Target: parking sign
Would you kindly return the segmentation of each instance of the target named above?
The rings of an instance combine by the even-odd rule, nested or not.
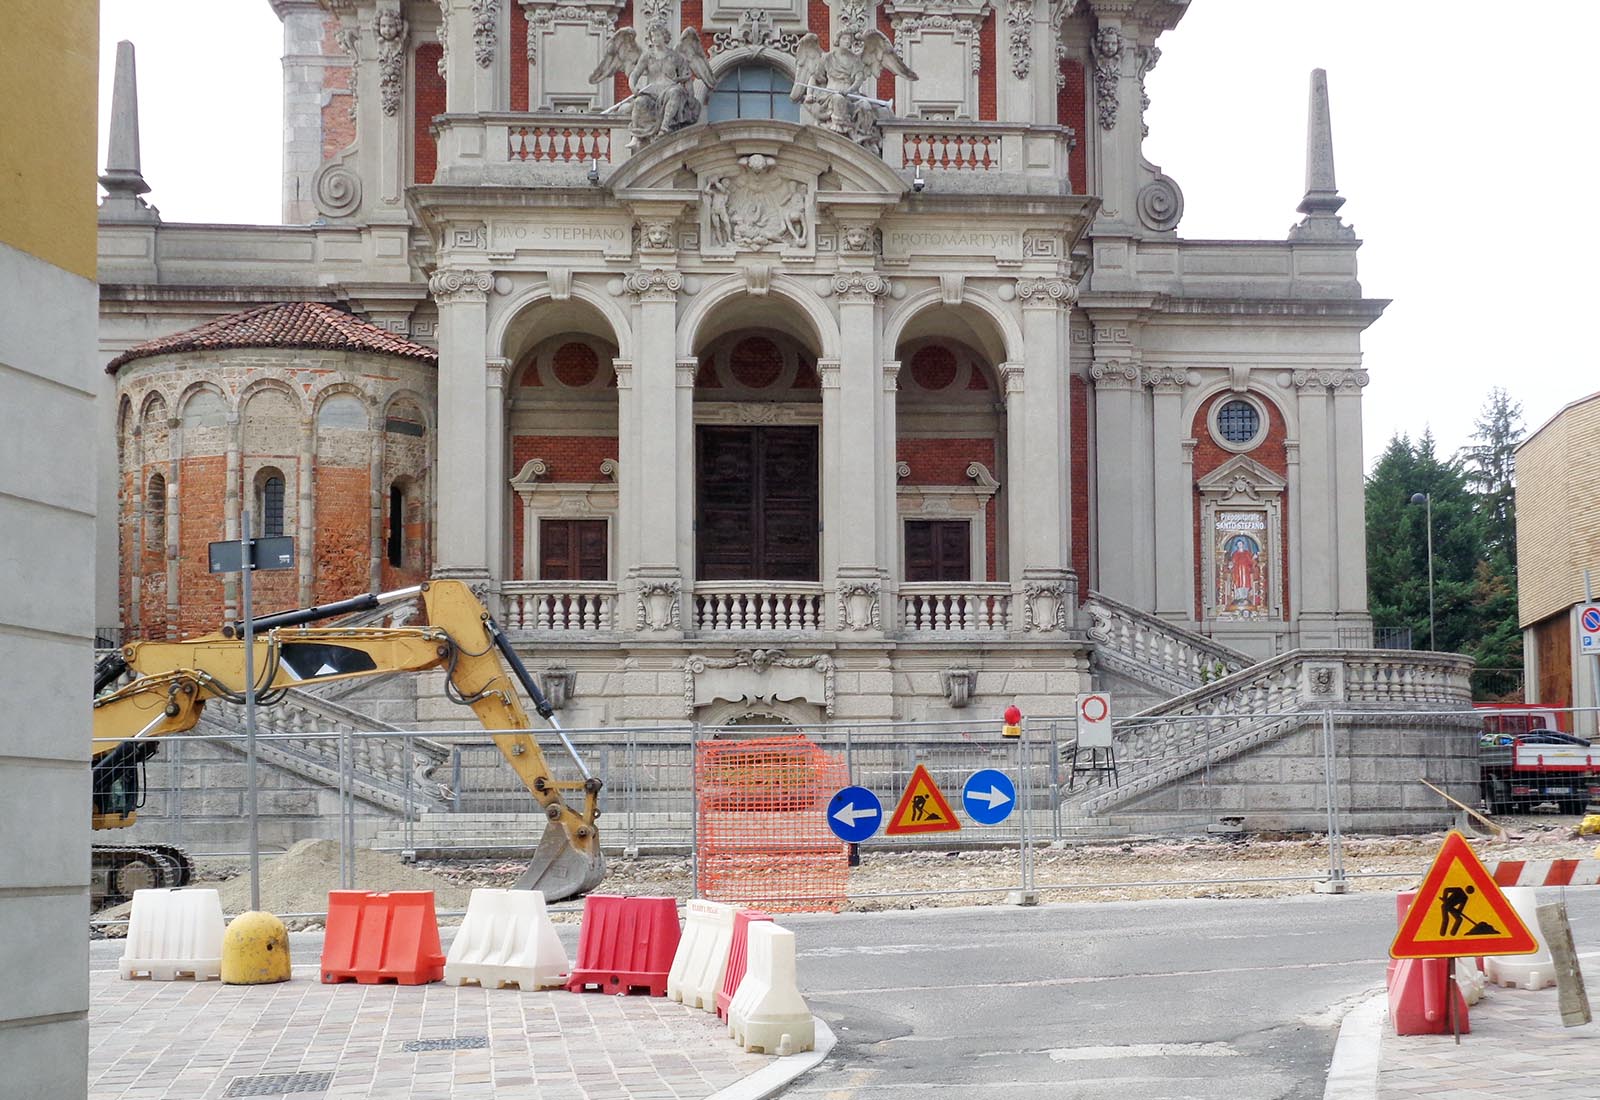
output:
[[[1580,651],[1584,653],[1600,653],[1600,603],[1588,603],[1583,606],[1580,615],[1579,629]]]

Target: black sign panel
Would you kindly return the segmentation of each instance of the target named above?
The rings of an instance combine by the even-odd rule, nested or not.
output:
[[[257,570],[286,570],[294,567],[293,538],[289,536],[250,539],[251,555],[254,561],[253,568]],[[211,542],[208,547],[208,568],[210,573],[241,572],[241,543],[237,540]]]

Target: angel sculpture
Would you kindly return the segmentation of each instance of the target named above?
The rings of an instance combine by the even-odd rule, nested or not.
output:
[[[873,29],[860,36],[852,29],[843,29],[831,51],[823,51],[816,33],[805,34],[796,47],[796,75],[790,94],[791,100],[802,101],[816,123],[873,149],[881,147],[881,134],[878,124],[878,108],[892,106],[873,97],[867,89],[873,89],[881,72],[885,69],[913,81],[918,77],[895,52],[892,42],[881,32]]]
[[[661,135],[691,125],[700,119],[704,98],[715,81],[697,28],[685,28],[673,47],[670,29],[662,22],[653,22],[646,28],[641,48],[634,27],[619,28],[611,37],[602,60],[588,78],[593,84],[619,73],[626,73],[632,94],[607,110],[616,111],[626,106],[630,111],[630,148],[636,148]]]

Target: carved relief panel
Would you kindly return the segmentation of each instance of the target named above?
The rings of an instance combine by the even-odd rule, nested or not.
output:
[[[736,170],[714,172],[703,181],[701,206],[703,222],[701,238],[704,252],[766,251],[814,251],[813,230],[815,219],[815,177],[792,174],[777,158],[759,153],[739,157]]]

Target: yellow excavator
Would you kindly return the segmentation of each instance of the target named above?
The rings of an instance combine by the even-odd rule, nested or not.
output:
[[[156,739],[193,729],[210,700],[243,703],[247,673],[253,679],[259,705],[272,705],[287,688],[401,672],[444,671],[447,696],[471,708],[548,819],[543,837],[517,887],[540,890],[552,901],[587,893],[600,883],[605,871],[597,823],[600,780],[591,773],[553,716],[554,710],[500,628],[464,582],[437,580],[414,587],[256,618],[252,666],[247,672],[241,626],[231,623],[217,633],[183,641],[134,641],[96,667],[92,769],[93,829],[102,830],[132,826],[142,803],[142,763],[157,750]],[[95,901],[117,901],[144,886],[182,886],[190,880],[193,865],[180,848],[149,844],[94,847]],[[314,627],[306,624],[420,597],[427,625],[395,627]],[[560,738],[582,778],[558,781],[551,773],[506,667]],[[562,797],[581,793],[581,811]],[[127,673],[133,681],[111,689]]]

